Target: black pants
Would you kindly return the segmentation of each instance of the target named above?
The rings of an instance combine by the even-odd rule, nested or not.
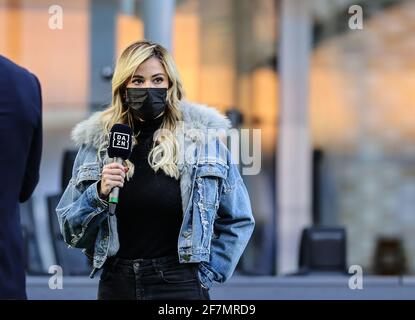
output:
[[[191,263],[179,264],[177,256],[169,256],[160,258],[128,260],[117,258],[112,258],[108,259],[103,268],[99,282],[98,299],[103,300],[121,299],[126,300],[188,300],[192,299],[205,300],[210,300],[209,291],[202,287],[198,276],[198,269],[199,263]]]

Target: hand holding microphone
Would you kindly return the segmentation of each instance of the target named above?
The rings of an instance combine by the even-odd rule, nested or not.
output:
[[[126,168],[122,165],[123,161],[130,157],[132,148],[132,131],[129,126],[121,124],[115,124],[112,128],[109,137],[109,145],[107,149],[108,156],[113,159],[113,162],[104,166],[102,173],[102,178],[100,188],[100,194],[105,197],[108,196],[109,208],[109,214],[114,216],[116,207],[118,202],[119,188],[123,186],[126,172]]]
[[[107,164],[103,167],[100,186],[100,198],[107,198],[111,191],[115,187],[123,187],[125,176],[128,170],[128,167],[125,167],[121,164],[115,162]]]

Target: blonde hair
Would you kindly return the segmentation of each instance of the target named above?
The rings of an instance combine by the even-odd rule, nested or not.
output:
[[[112,80],[112,104],[102,113],[101,118],[105,134],[109,134],[112,127],[115,123],[128,124],[134,131],[134,124],[133,117],[127,106],[123,102],[123,94],[129,81],[135,73],[138,67],[145,61],[153,57],[157,58],[163,66],[167,74],[169,85],[167,92],[167,105],[164,115],[164,119],[160,127],[160,132],[155,137],[154,143],[148,157],[148,162],[151,168],[156,172],[161,169],[169,176],[178,179],[179,173],[177,165],[178,155],[178,143],[173,133],[175,129],[177,121],[182,120],[182,115],[179,108],[179,103],[183,96],[183,91],[181,82],[174,62],[172,57],[166,49],[160,45],[149,41],[144,40],[135,42],[130,45],[123,51],[116,64]],[[134,168],[131,162],[127,160],[126,163],[130,169],[127,176],[127,181],[133,174]],[[103,142],[98,151],[98,155],[102,152],[106,142]],[[139,134],[133,138],[135,143],[139,138]]]

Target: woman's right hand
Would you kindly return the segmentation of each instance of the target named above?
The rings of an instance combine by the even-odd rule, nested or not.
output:
[[[114,162],[108,164],[104,166],[102,171],[100,185],[99,194],[101,198],[106,198],[114,187],[123,187],[124,183],[125,175],[128,170],[128,167],[125,167],[121,164]]]

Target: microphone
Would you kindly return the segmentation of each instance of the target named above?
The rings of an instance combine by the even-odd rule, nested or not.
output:
[[[130,157],[132,149],[132,130],[129,126],[122,124],[115,124],[111,129],[109,136],[109,145],[107,149],[108,157],[113,158],[113,162],[122,164],[122,162]],[[109,214],[114,216],[116,207],[118,203],[119,187],[114,187],[111,191],[109,195]]]

